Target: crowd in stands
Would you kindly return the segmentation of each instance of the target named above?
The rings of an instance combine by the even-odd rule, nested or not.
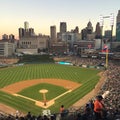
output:
[[[104,99],[103,99],[106,109],[107,112],[107,116],[106,120],[120,120],[120,86],[119,88],[120,84],[120,63],[119,63],[120,61],[114,61],[110,60],[108,66],[107,70],[105,70],[104,74],[107,78],[105,81],[105,82],[98,93],[99,94],[103,95]],[[105,63],[105,59],[92,59],[90,58],[86,59],[84,58],[80,58],[80,59],[76,57],[76,62],[73,58],[72,61],[75,63],[79,64],[92,65],[97,66],[95,65],[100,65],[100,63]],[[93,99],[95,99],[94,97]]]
[[[101,88],[99,92],[98,91],[98,95],[102,95],[103,99],[103,101],[105,108],[105,114],[104,118],[98,119],[101,120],[120,120],[120,84],[120,67],[119,63],[116,64],[115,62],[111,61],[109,61],[108,68],[105,70],[104,75],[105,76],[107,76],[107,78]],[[77,110],[72,113],[68,112],[63,115],[65,116],[61,119],[60,114],[54,114],[50,116],[43,115],[35,116],[28,112],[28,114],[24,116],[20,116],[4,115],[4,113],[0,113],[0,120],[91,120],[95,120],[95,115],[93,111],[94,111],[94,105],[95,97],[97,96],[93,96],[93,99],[87,103],[78,110]],[[80,58],[75,56],[75,58],[72,57],[70,60],[72,63],[80,65],[82,64],[89,65],[98,65],[103,62],[105,62],[105,60],[101,59],[100,60],[96,59],[88,58],[89,59],[84,58]]]
[[[120,86],[119,88],[120,84],[120,66],[118,65],[119,63],[116,65],[115,64],[111,62],[109,65],[109,66],[105,73],[107,77],[107,80],[106,80],[104,85],[102,87],[100,91],[100,94],[104,94],[105,91],[109,91],[108,95],[104,98],[104,102],[106,106],[107,110],[108,109],[110,115],[112,112],[113,117],[115,114],[115,116],[120,118]]]

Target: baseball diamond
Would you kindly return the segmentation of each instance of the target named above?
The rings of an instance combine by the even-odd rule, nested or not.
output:
[[[51,112],[59,111],[59,107],[61,104],[65,104],[67,109],[71,106],[76,102],[82,98],[87,94],[94,89],[100,78],[98,74],[102,70],[91,69],[85,68],[81,68],[77,66],[69,66],[54,64],[32,64],[28,65],[25,65],[7,68],[0,69],[0,77],[1,75],[0,82],[0,96],[2,96],[0,100],[1,103],[11,106],[13,108],[23,112],[24,113],[28,112],[30,107],[32,113],[37,114],[44,108],[46,108],[51,110]],[[40,89],[47,89],[48,91],[46,94],[47,100],[46,104],[48,105],[44,106],[44,101],[43,101],[36,97],[40,96]],[[44,86],[46,88],[41,88],[40,86]]]

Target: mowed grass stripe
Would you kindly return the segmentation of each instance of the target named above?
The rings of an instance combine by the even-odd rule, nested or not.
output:
[[[10,84],[20,81],[45,78],[53,78],[64,79],[80,83],[83,85],[79,88],[75,90],[70,93],[66,94],[66,95],[61,97],[61,98],[56,100],[54,105],[49,108],[52,112],[56,112],[59,111],[59,108],[61,104],[63,104],[67,107],[66,108],[70,106],[86,94],[91,90],[92,90],[98,81],[99,77],[96,75],[101,71],[93,69],[81,68],[73,66],[67,66],[55,64],[34,64],[32,65],[27,65],[10,68],[0,69],[0,76],[1,74],[0,83],[0,88],[1,88]],[[18,110],[22,110],[26,112],[28,112],[31,107],[31,112],[37,114],[43,109],[34,105],[36,104],[33,103],[33,102],[29,104],[29,101],[22,98],[16,97],[14,95],[14,101],[10,99],[9,100],[5,100],[8,99],[3,95],[6,95],[6,93],[4,93],[0,92],[1,96],[2,94],[2,99],[0,99],[0,102],[3,102],[18,109]],[[4,76],[8,75],[7,76],[7,77]],[[21,105],[22,103],[22,107]]]
[[[31,101],[29,101],[25,99],[18,97],[13,96],[5,93],[3,96],[3,93],[0,92],[1,97],[1,101],[0,99],[1,103],[4,103],[10,106],[14,106],[14,108],[15,108],[22,111],[26,113],[28,111],[31,109],[32,112],[36,114],[40,113],[38,111],[42,110],[42,109],[36,106],[35,107],[35,103]]]
[[[42,78],[58,78],[63,79],[70,80],[78,82],[83,82],[89,77],[99,72],[95,70],[85,69],[78,68],[71,66],[67,66],[51,64],[42,64],[38,65],[27,65],[13,68],[9,68],[4,70],[0,70],[1,72],[1,76],[3,77],[3,81],[1,78],[0,83],[4,82],[4,86],[3,86],[0,84],[0,87],[3,87],[6,85],[10,85],[9,84],[23,80],[35,79]],[[10,71],[11,69],[12,71],[12,72]],[[27,75],[31,74],[30,75],[30,76]],[[8,75],[7,76],[7,77],[4,76]],[[36,69],[37,66],[37,71]]]
[[[49,108],[53,111],[55,111],[56,109],[56,112],[59,108],[59,105],[62,104],[63,104],[67,107],[68,107],[73,104],[81,98],[85,96],[83,95],[85,95],[93,89],[94,87],[94,86],[89,84],[92,82],[94,82],[95,85],[98,81],[98,76],[96,77],[90,81],[86,83],[86,84],[81,86],[80,88],[76,90],[71,93],[64,95],[66,96],[60,97],[62,98],[55,101],[59,104],[55,105],[54,106],[54,107]]]

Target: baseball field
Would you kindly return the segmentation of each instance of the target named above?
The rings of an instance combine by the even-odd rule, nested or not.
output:
[[[57,113],[59,110],[59,108],[63,103],[67,109],[68,108],[73,104],[79,100],[93,89],[94,89],[96,84],[98,83],[100,76],[98,76],[99,70],[87,68],[81,68],[77,66],[73,66],[54,64],[27,64],[29,65],[24,65],[5,68],[1,68],[0,71],[0,103],[10,106],[26,114],[29,110],[30,111],[34,114],[38,115],[44,109],[50,109],[52,113]]]

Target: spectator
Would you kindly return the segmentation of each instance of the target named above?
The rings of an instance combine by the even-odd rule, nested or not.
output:
[[[102,102],[103,97],[100,95],[99,94],[96,98],[96,99],[94,103],[94,110],[95,116],[95,120],[103,120],[105,116],[104,114],[105,112],[105,107],[103,103]]]
[[[26,119],[29,120],[31,120],[32,116],[31,117],[31,112],[28,112],[27,116],[26,114]]]
[[[60,109],[60,113],[62,113],[64,110],[64,105],[61,105]]]
[[[61,105],[60,110],[61,119],[65,119],[63,118],[70,112],[64,108],[64,105]]]
[[[61,105],[60,110],[60,114],[62,119],[64,116],[64,112],[65,108],[64,110],[64,105]]]
[[[87,105],[85,112],[82,116],[82,120],[94,120],[94,118],[91,110]]]

